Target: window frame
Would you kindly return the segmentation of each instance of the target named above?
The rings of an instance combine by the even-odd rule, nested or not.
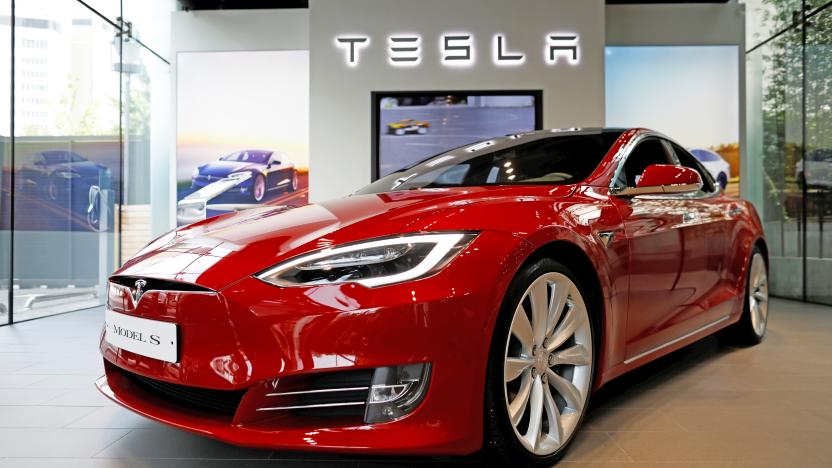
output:
[[[658,132],[652,131],[645,131],[638,134],[624,147],[620,149],[613,159],[616,164],[616,168],[608,186],[611,195],[615,195],[622,190],[627,188],[626,184],[622,186],[619,180],[621,174],[628,159],[639,145],[646,140],[651,139],[658,139],[663,145],[671,163],[683,167],[680,162],[673,149],[674,144],[683,149],[683,147],[668,137]],[[631,198],[654,199],[668,199],[679,200],[709,198],[720,194],[720,190],[716,184],[698,160],[692,155],[690,155],[698,166],[701,178],[704,170],[715,189],[711,192],[705,192],[703,183],[703,188],[696,192],[676,194],[668,194],[636,195]]]

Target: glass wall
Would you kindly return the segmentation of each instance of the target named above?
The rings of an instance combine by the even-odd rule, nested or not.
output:
[[[780,296],[832,304],[832,292],[829,287],[832,276],[832,233],[829,226],[832,219],[832,44],[832,4],[808,1],[782,0],[747,1],[750,34],[746,74],[749,171],[745,178],[754,181],[745,193],[756,205],[763,222],[770,250],[772,293]]]
[[[150,231],[147,186],[152,129],[168,127],[164,119],[168,109],[157,110],[151,105],[154,82],[165,87],[169,65],[162,55],[134,38],[135,26],[122,18],[122,3],[130,5],[131,11],[137,13],[165,2],[102,0],[93,2],[34,0],[3,0],[0,27],[0,60],[11,64],[12,73],[0,83],[0,98],[6,99],[0,129],[2,166],[0,220],[0,325],[100,305],[107,276],[135,251],[135,245],[148,241]]]

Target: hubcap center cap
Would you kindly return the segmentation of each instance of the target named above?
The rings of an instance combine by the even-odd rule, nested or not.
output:
[[[549,366],[549,358],[550,354],[545,348],[541,347],[535,350],[533,356],[534,362],[533,366],[536,371],[538,375],[544,375]]]

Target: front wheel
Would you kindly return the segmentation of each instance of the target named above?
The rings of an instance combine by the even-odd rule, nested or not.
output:
[[[486,392],[487,445],[505,463],[516,465],[549,466],[559,460],[578,429],[587,408],[594,375],[595,355],[593,323],[584,298],[585,294],[575,277],[567,267],[551,259],[542,259],[524,268],[513,281],[506,295],[492,342]]]
[[[261,175],[257,175],[252,183],[251,194],[253,201],[258,202],[262,201],[265,195],[266,189],[265,178]]]

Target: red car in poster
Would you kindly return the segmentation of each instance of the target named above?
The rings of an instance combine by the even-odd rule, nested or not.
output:
[[[621,374],[715,332],[727,339],[752,344],[764,339],[767,315],[767,249],[758,217],[749,202],[723,196],[710,175],[687,150],[658,133],[642,129],[587,129],[532,132],[507,136],[455,149],[379,180],[347,198],[297,208],[267,207],[223,215],[178,229],[155,240],[110,278],[106,325],[100,344],[107,374],[96,383],[107,396],[138,413],[173,426],[239,445],[276,449],[394,454],[469,454],[484,448],[513,465],[549,465],[559,459],[578,429],[593,391]]]

